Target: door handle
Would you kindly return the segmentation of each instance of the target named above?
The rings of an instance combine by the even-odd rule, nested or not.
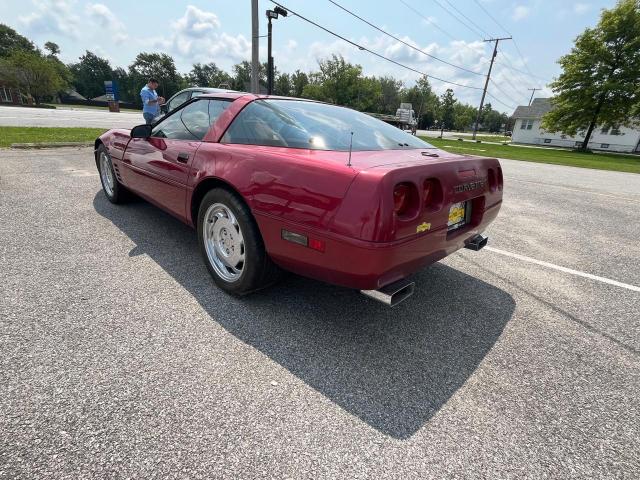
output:
[[[189,159],[189,154],[187,153],[179,153],[177,157],[177,161],[181,163],[187,163]]]

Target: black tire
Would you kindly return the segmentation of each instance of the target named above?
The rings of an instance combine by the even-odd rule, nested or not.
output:
[[[104,194],[111,203],[117,204],[125,202],[130,198],[129,191],[119,182],[115,173],[109,152],[104,145],[100,144],[95,153],[96,166],[97,166]],[[113,185],[109,185],[107,179],[103,173],[103,168],[105,168],[105,164],[101,160],[101,155],[106,155],[106,168],[109,168],[110,176]]]
[[[245,203],[235,194],[223,188],[217,188],[208,192],[204,197],[199,207],[197,222],[197,233],[200,250],[206,266],[218,287],[231,294],[241,296],[266,287],[276,282],[280,276],[280,270],[270,259],[265,249],[263,240],[257,225]],[[233,280],[225,279],[216,269],[207,251],[207,243],[205,239],[205,217],[210,210],[216,210],[220,205],[230,210],[237,222],[237,232],[243,239],[243,249],[244,257],[241,272],[237,278]],[[214,222],[208,222],[208,237],[213,229]],[[209,250],[213,248],[209,242]]]

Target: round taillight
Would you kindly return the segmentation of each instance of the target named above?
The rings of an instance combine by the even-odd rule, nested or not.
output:
[[[434,195],[435,185],[433,180],[427,179],[424,183],[424,203],[425,207],[427,207],[431,205]]]
[[[394,204],[394,211],[397,215],[401,215],[407,211],[409,207],[409,202],[410,198],[409,191],[409,185],[401,183],[395,186],[393,194]]]

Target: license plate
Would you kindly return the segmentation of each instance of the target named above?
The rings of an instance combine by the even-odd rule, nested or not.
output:
[[[466,224],[467,214],[467,202],[457,202],[459,203],[452,204],[449,211],[448,221],[447,225],[449,231],[454,230],[461,227]]]

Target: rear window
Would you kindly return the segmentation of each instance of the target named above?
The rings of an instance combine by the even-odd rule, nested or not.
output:
[[[405,149],[422,149],[434,147],[414,136],[370,116],[347,108],[306,101],[265,99],[255,101],[246,106],[236,117],[220,141],[224,143],[247,144],[321,150],[348,150],[353,131],[353,151]]]

